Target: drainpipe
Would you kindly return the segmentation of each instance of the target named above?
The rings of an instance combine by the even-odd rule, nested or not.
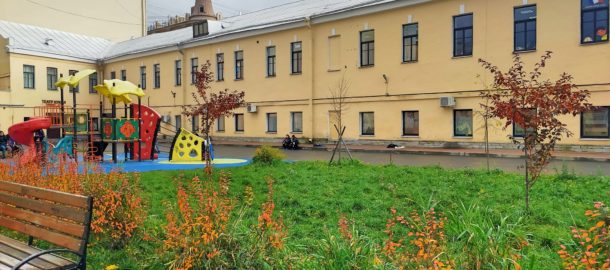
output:
[[[184,44],[181,42],[177,44],[178,51],[181,55],[182,56],[181,65],[182,63],[181,71],[181,75],[182,83],[181,81],[182,93],[182,106],[186,106],[187,104],[187,91],[188,79],[186,75],[185,77],[185,71],[188,70],[184,67],[187,67],[187,56],[183,48]],[[178,113],[182,115],[182,108],[180,108]],[[182,121],[182,116],[181,119]]]
[[[313,30],[311,22],[311,18],[309,16],[305,17],[305,22],[309,31],[309,37],[310,37],[309,41],[311,50],[310,57],[310,93],[309,102],[310,120],[309,137],[313,142],[315,131],[314,133],[315,123],[314,106],[313,101],[314,97],[315,77],[315,48]]]

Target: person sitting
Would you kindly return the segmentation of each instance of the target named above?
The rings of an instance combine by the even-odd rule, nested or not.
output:
[[[10,152],[13,157],[18,154],[21,150],[21,146],[16,142],[9,136],[7,136],[8,138],[8,148]]]
[[[294,134],[293,136],[292,134],[291,143],[291,149],[295,150],[299,150],[300,149],[299,145],[299,141]]]
[[[6,154],[8,147],[8,136],[5,135],[3,131],[0,131],[0,153],[2,154],[1,158],[4,159],[7,157]]]
[[[287,134],[285,138],[283,140],[282,145],[283,149],[290,149],[292,144],[292,141],[289,135]]]

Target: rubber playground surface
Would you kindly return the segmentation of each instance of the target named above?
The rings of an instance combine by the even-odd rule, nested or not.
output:
[[[150,161],[143,161],[141,162],[129,160],[125,161],[124,155],[118,155],[118,160],[116,164],[112,162],[112,156],[109,154],[105,154],[104,161],[99,165],[107,172],[109,172],[116,169],[127,172],[139,172],[160,171],[183,170],[201,169],[205,167],[205,162],[169,162],[169,155],[165,153],[161,153],[158,160]],[[250,163],[252,161],[245,159],[221,158],[217,158],[213,160],[213,166],[216,168],[226,168],[244,166]]]

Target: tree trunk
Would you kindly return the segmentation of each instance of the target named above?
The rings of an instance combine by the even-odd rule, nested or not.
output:
[[[530,191],[529,174],[529,163],[526,157],[525,168],[526,172],[525,173],[525,210],[528,215],[530,213],[529,202],[530,200],[529,195]]]

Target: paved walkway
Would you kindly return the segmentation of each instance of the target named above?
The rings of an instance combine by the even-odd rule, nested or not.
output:
[[[484,151],[469,149],[395,149],[390,150],[377,146],[350,146],[355,158],[371,164],[391,164],[417,166],[432,166],[436,165],[448,168],[486,168],[487,160],[484,156]],[[557,152],[562,154],[559,159],[554,159],[547,168],[546,173],[554,174],[561,170],[565,167],[568,171],[583,175],[610,175],[610,155],[606,154],[586,153],[577,154],[587,154],[586,156],[565,152]],[[518,151],[504,150],[499,151],[495,150],[489,160],[490,167],[512,172],[523,172],[523,160],[518,158],[520,153]],[[255,147],[261,144],[249,143],[230,143],[217,141],[215,149],[217,157],[250,158],[254,155]],[[332,152],[326,148],[316,148],[306,147],[302,150],[296,151],[285,151],[288,160],[330,160]],[[343,152],[343,156],[348,155]]]
[[[355,152],[368,152],[387,153],[406,154],[455,156],[476,157],[486,157],[486,152],[482,149],[467,149],[463,148],[457,149],[433,148],[413,147],[407,147],[400,149],[389,149],[383,146],[371,145],[349,145],[350,151]],[[566,161],[593,161],[610,162],[610,153],[577,152],[565,151],[556,151],[553,154],[555,160]],[[519,158],[523,156],[523,152],[519,150],[497,149],[492,149],[490,152],[490,157],[501,158]],[[246,146],[244,147],[257,147],[264,144],[276,147],[281,147],[281,143],[265,143],[245,142],[223,141],[215,141],[214,145]],[[306,144],[301,147],[306,150],[332,151],[335,145],[327,144],[318,147],[314,147],[310,144]]]

